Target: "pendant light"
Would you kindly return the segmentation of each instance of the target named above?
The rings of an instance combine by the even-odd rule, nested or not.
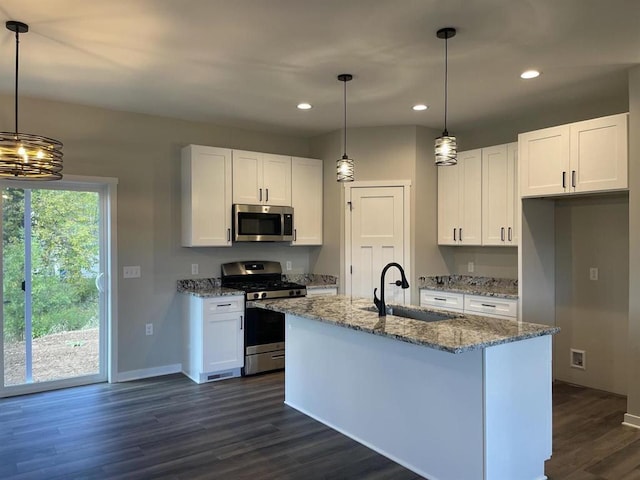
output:
[[[58,180],[62,178],[62,143],[56,140],[38,135],[18,132],[18,77],[19,55],[19,34],[28,32],[29,28],[27,24],[16,21],[6,21],[6,28],[15,33],[16,41],[15,74],[15,132],[0,132],[0,177],[7,178],[30,180]]]
[[[457,148],[456,137],[448,134],[447,125],[448,89],[448,52],[447,45],[448,39],[456,35],[456,28],[447,27],[437,30],[437,37],[445,40],[445,82],[444,86],[445,98],[444,121],[444,129],[442,135],[435,139],[435,164],[439,166],[456,165],[457,161]]]
[[[346,82],[351,81],[353,77],[351,74],[341,74],[337,77],[339,81],[344,82],[344,152],[342,158],[337,161],[337,182],[350,182],[354,181],[354,160],[347,155],[347,114],[346,91]]]

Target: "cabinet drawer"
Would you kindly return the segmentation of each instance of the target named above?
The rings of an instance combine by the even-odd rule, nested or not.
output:
[[[487,296],[465,295],[464,302],[464,309],[465,313],[489,316],[507,317],[515,319],[517,318],[517,310],[518,300]]]
[[[337,288],[333,287],[328,287],[324,288],[308,288],[307,291],[307,297],[316,296],[337,295]]]
[[[204,313],[205,315],[209,314],[244,311],[244,296],[224,296],[222,297],[217,297],[204,300]]]
[[[456,311],[462,312],[464,307],[464,294],[460,293],[445,292],[441,291],[420,289],[420,306]]]

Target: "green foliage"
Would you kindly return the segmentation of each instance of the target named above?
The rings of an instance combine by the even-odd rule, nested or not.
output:
[[[98,272],[99,250],[99,205],[97,193],[39,189],[31,191],[32,214],[30,220],[31,227],[32,273],[32,327],[33,337],[98,325],[98,294],[94,281]],[[11,188],[3,190],[3,262],[4,332],[6,340],[24,339],[24,293],[21,288],[24,276],[24,190]]]

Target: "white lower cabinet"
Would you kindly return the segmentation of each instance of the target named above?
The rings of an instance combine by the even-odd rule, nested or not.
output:
[[[183,358],[182,369],[183,373],[197,383],[201,383],[239,376],[244,365],[244,295],[203,298],[190,295],[186,298],[183,319]]]
[[[464,294],[460,293],[447,292],[441,291],[421,289],[420,292],[420,306],[462,313],[464,308]]]
[[[306,296],[309,297],[316,296],[337,295],[337,287],[325,287],[323,288],[309,288],[308,287]]]
[[[469,294],[436,290],[420,289],[420,306],[458,313],[464,313],[489,317],[510,319],[514,320],[517,319],[518,301],[517,299],[480,295]]]

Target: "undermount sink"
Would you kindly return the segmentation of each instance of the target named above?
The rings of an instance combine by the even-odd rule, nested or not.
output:
[[[387,305],[387,315],[392,315],[405,318],[428,322],[433,322],[447,320],[455,317],[455,315],[443,312],[436,312],[415,307],[411,307],[399,305]],[[372,305],[372,306],[363,307],[362,310],[376,312],[378,311],[376,307]]]

